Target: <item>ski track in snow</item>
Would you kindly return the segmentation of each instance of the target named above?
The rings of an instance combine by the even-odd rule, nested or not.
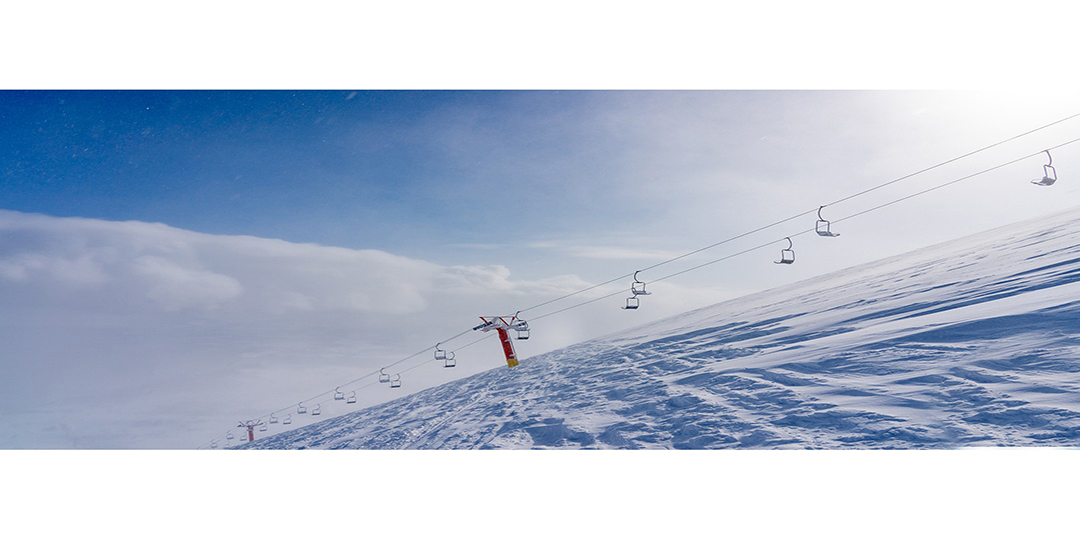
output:
[[[351,449],[680,448],[943,448],[973,446],[1076,446],[1080,439],[1080,211],[1073,211],[995,230],[700,309],[645,326],[526,359],[515,369],[499,368],[369,408],[240,446],[259,449]]]

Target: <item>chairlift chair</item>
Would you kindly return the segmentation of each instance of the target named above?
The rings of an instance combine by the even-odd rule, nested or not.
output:
[[[307,408],[303,406],[301,402],[298,406],[297,410],[297,414],[306,414],[307,412]]]
[[[321,404],[317,404],[312,410],[311,415],[313,416],[317,416],[321,414]]]
[[[218,448],[218,445],[216,440],[213,440],[210,445],[211,450],[212,449],[214,449]]]
[[[396,388],[401,387],[401,378],[400,374],[396,374],[396,378],[391,381],[390,383],[390,387],[392,388]]]
[[[264,423],[262,423],[261,422],[259,431],[264,432],[268,430],[268,425]]]
[[[391,376],[383,371],[384,369],[385,368],[380,368],[379,384],[380,383],[386,383],[390,382]]]
[[[1054,184],[1057,181],[1056,170],[1052,165],[1052,157],[1047,149],[1046,152],[1050,162],[1044,166],[1044,178],[1032,180],[1031,183],[1041,186],[1049,186]]]
[[[346,399],[346,403],[349,404],[355,404],[357,401],[356,395],[356,391],[352,391],[347,397]]]
[[[291,414],[287,414],[287,415],[282,421],[282,425],[287,425],[292,423]]]
[[[269,418],[269,423],[272,424],[278,423],[278,418],[273,414],[271,414]]]
[[[789,243],[788,248],[782,249],[781,260],[777,261],[774,261],[774,263],[779,264],[792,264],[795,260],[795,253],[792,248],[793,244],[789,236],[785,238]]]
[[[234,439],[234,435],[233,435],[230,430],[229,432],[227,432],[226,438],[227,440],[231,440]]]
[[[509,326],[516,331],[516,339],[521,340],[528,340],[530,336],[530,330],[527,321],[518,317],[520,309],[511,319]]]
[[[456,360],[455,358],[456,354],[452,351],[445,355],[444,356],[444,368],[451,368],[456,367]]]
[[[340,391],[339,387],[335,389],[335,392],[333,396],[333,399],[338,401],[343,400],[345,399],[344,393]]]
[[[831,232],[831,223],[823,218],[820,211],[825,207],[823,205],[819,207],[818,214],[818,221],[816,222],[815,231],[819,236],[828,237],[836,237],[840,235],[838,233]]]
[[[638,309],[640,302],[639,298],[635,295],[627,298],[626,304],[622,309]]]
[[[434,360],[446,360],[447,356],[447,351],[443,350],[439,348],[441,342],[436,344],[434,354]]]
[[[637,275],[641,270],[634,272],[634,281],[632,285],[631,291],[633,295],[637,296],[644,295],[648,295],[652,293],[647,292],[645,288],[645,282],[638,280]]]

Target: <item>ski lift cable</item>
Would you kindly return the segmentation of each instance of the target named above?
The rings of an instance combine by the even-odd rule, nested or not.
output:
[[[431,346],[383,367],[379,371],[375,371],[364,375],[342,385],[338,385],[335,390],[354,384],[368,377],[378,375],[381,370],[397,365],[427,352],[433,348]],[[286,407],[258,417],[253,420],[260,420],[265,417],[268,418],[275,414],[284,412],[292,409],[292,405]],[[313,401],[334,391],[326,391],[308,399],[298,402],[303,403]],[[469,329],[438,343],[449,342],[472,331],[473,330]],[[353,389],[353,391],[363,389],[374,385],[378,383],[368,383],[370,384]],[[314,403],[317,405],[333,401],[333,398]],[[418,366],[415,366],[404,371],[413,369]],[[476,342],[476,341],[466,345],[466,347]],[[465,347],[460,347],[459,350]]]
[[[960,182],[1042,154],[1045,151],[1039,151],[981,171],[928,188],[923,190],[859,212],[831,221],[836,223],[856,217]],[[651,279],[650,282],[662,281],[720,262],[757,250],[772,246],[783,238],[764,243],[661,277]],[[530,318],[535,321],[601,300],[626,293],[625,288],[621,290],[542,315]],[[807,229],[787,236],[792,238],[815,232],[816,228]],[[1048,148],[1052,150],[1080,141],[1080,137]]]
[[[468,343],[454,349],[454,352],[460,351],[479,342],[495,337],[496,334],[485,333],[483,336]],[[431,359],[402,370],[398,373],[404,373],[425,365],[436,361],[435,359]]]
[[[486,339],[494,337],[494,334],[485,334],[480,338],[454,349],[454,352],[459,351]],[[437,360],[431,359],[399,371],[398,374],[404,373],[425,365],[436,361]],[[384,367],[389,367],[396,365],[426,352],[428,349],[425,350]],[[373,382],[353,389],[352,391],[356,391],[377,385],[377,382]],[[324,403],[333,402],[332,398],[319,402],[319,404]],[[351,384],[363,379],[362,377],[346,384]],[[454,337],[459,337],[465,333],[465,332]],[[445,342],[439,342],[440,344]],[[341,385],[346,386],[348,385]]]
[[[460,347],[455,348],[454,351],[458,351],[484,340],[493,337],[495,334],[485,334],[484,336]],[[432,359],[417,364],[399,371],[397,374],[399,375],[433,362],[436,360]],[[426,352],[428,349],[425,350],[384,367],[389,367],[396,365]],[[358,387],[350,391],[358,391],[378,384],[378,382],[371,382],[371,383]],[[318,405],[326,403],[332,403],[334,399],[324,399],[324,400],[316,403],[313,405]],[[347,386],[365,378],[362,377],[351,382],[340,386]],[[465,333],[463,333],[454,337],[459,337]],[[256,420],[263,418],[264,417],[260,417]]]
[[[432,348],[428,348],[383,367],[382,369],[394,366],[425,353]],[[456,352],[487,339],[493,337],[493,334],[485,334],[484,336],[455,349]],[[360,377],[348,383],[338,386],[337,388],[345,387],[371,376],[378,374],[380,372],[376,371]],[[291,404],[290,406],[256,418],[256,420],[289,410],[293,410]],[[427,364],[432,361],[427,361],[400,371],[399,374],[407,372]],[[371,383],[355,388],[349,391],[358,391],[379,384],[376,382]],[[444,343],[455,339],[472,331],[471,327],[470,329],[439,343]],[[314,397],[300,402],[302,403],[311,401],[328,393],[326,392]],[[318,405],[331,402],[334,399],[328,399],[315,403],[312,405]]]
[[[427,347],[422,350],[394,362],[383,366],[378,370],[363,375],[346,383],[338,385],[336,388],[343,388],[357,383],[369,377],[378,375],[381,369],[385,369],[397,365],[427,352],[434,347]],[[293,409],[291,405],[272,412],[255,418],[257,420],[268,417],[273,414],[281,413]],[[313,401],[333,392],[333,390],[329,390],[316,395],[308,399],[303,400],[299,403],[302,403]],[[451,341],[471,332],[471,328],[444,340],[438,343],[443,343]],[[324,400],[315,404],[324,403],[331,400]],[[367,385],[360,388],[365,388],[372,385]]]
[[[823,206],[835,205],[872,192],[935,169],[996,147],[1080,116],[1080,112],[1047,124],[1010,137],[994,143],[900,177],[877,185],[829,203]],[[746,232],[660,262],[641,269],[640,271],[651,270],[696,254],[791,221],[815,212],[821,208],[820,207],[782,219]],[[538,308],[629,277],[628,274],[535,305],[518,311],[523,312]]]
[[[832,221],[838,223],[960,182],[1024,160],[1061,147],[1080,142],[1080,138],[1077,138],[981,171],[932,187]],[[899,178],[878,185],[829,203],[825,206],[834,205],[854,198],[970,156],[1079,116],[1078,113],[1045,125]],[[772,223],[727,239],[641,269],[638,272],[656,268],[718,246],[816,212],[820,207]],[[653,278],[652,282],[661,281],[753,251],[775,244],[775,240],[658,278]],[[547,305],[600,287],[628,277],[635,274],[627,274],[610,280],[518,311],[519,313]],[[621,290],[532,318],[538,320],[624,293],[627,291]],[[422,350],[383,367],[383,369],[397,365],[427,352],[433,348],[429,346]],[[374,371],[337,387],[348,386],[380,372]],[[445,343],[469,333],[471,329],[439,342]],[[255,420],[291,409],[291,405],[260,417]],[[808,229],[789,236],[793,237],[814,232],[816,229]],[[461,350],[491,336],[485,336],[457,349]],[[327,391],[301,402],[311,401],[333,391]],[[409,371],[427,362],[405,369]]]
[[[1080,116],[1080,112],[1042,126],[978,149],[910,174],[882,184],[872,187],[860,192],[844,197],[826,205],[834,205],[854,198],[923,173],[984,151],[1001,145],[1031,134],[1041,130]],[[1033,156],[1028,156],[1020,159],[1026,159]],[[1051,149],[1058,148],[1053,146]],[[1043,152],[1039,151],[1036,155]]]
[[[863,215],[910,199],[960,182],[1042,154],[1045,151],[1039,151],[981,171],[937,185],[873,207],[832,221],[834,224]],[[652,279],[651,282],[661,281],[719,262],[753,251],[774,245],[778,240],[775,240],[717,259],[665,276]],[[1080,137],[1049,148],[1051,150],[1079,142]],[[812,228],[790,235],[791,238],[815,232],[817,228]],[[535,317],[534,320],[541,318]]]
[[[1014,164],[1029,158],[1040,155],[1047,151],[1043,150],[978,172],[935,186],[926,189],[882,204],[833,221],[839,222],[868,213],[917,196],[937,190],[942,188],[1003,167]],[[1054,150],[1080,141],[1080,137],[1048,148],[1047,150]]]

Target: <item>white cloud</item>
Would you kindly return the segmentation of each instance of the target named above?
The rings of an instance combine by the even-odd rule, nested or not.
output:
[[[546,241],[530,242],[527,247],[537,249],[545,249],[555,251],[562,255],[580,258],[615,260],[637,260],[660,261],[677,257],[680,253],[664,250],[646,249],[624,246],[579,244],[568,241],[553,241]]]
[[[166,310],[175,310],[193,306],[215,307],[239,296],[243,293],[243,287],[235,278],[201,269],[188,267],[160,256],[143,255],[136,258],[133,262],[132,269],[134,274],[144,278],[148,283],[145,294],[149,298],[157,302]]]
[[[239,418],[250,418],[340,384],[474,326],[479,315],[505,314],[590,285],[574,275],[529,281],[515,280],[506,266],[445,266],[375,250],[355,250],[243,236],[208,235],[156,224],[53,217],[0,211],[0,343],[4,343],[4,378],[0,383],[0,404],[8,414],[0,423],[0,447],[47,447],[71,445],[191,447]],[[466,351],[457,370],[417,370],[407,373],[412,390],[500,365],[498,348],[477,346]],[[604,328],[563,322],[535,335],[520,351],[526,355],[570,343]],[[394,395],[371,395],[368,404],[388,399]],[[462,339],[443,348],[461,347],[466,341]]]

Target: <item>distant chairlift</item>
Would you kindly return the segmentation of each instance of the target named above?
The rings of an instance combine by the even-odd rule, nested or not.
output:
[[[513,318],[518,320],[514,328],[516,332],[516,339],[521,340],[528,340],[530,336],[530,329],[526,320],[519,318],[518,315],[521,311],[518,311]]]
[[[792,248],[793,244],[789,236],[785,238],[789,243],[788,248],[782,249],[781,260],[775,261],[773,263],[780,264],[792,264],[795,260],[795,253]]]
[[[346,399],[346,403],[349,404],[354,404],[357,402],[356,391],[352,391],[347,397]]]
[[[645,286],[646,286],[645,282],[638,280],[637,275],[641,270],[634,272],[634,281],[632,285],[631,291],[633,295],[637,296],[648,295],[652,293],[647,292]]]
[[[818,214],[818,220],[816,223],[815,231],[819,236],[828,237],[835,237],[839,236],[839,233],[835,233],[830,230],[831,225],[829,221],[824,219],[821,214],[821,210],[825,207],[823,205],[819,207]]]
[[[384,368],[380,368],[379,384],[380,383],[389,383],[391,379],[390,375],[384,372]]]
[[[435,347],[434,359],[443,361],[445,368],[451,368],[456,367],[455,352],[443,350],[439,348],[438,342]]]
[[[396,378],[390,381],[390,387],[393,388],[397,388],[401,387],[401,378],[400,374],[396,374]]]
[[[335,392],[333,396],[333,400],[340,401],[345,399],[344,393],[340,391],[340,387],[339,387],[335,389]]]
[[[258,429],[262,432],[264,432],[268,430],[268,425],[265,423],[260,423],[260,429]]]
[[[298,404],[297,413],[298,414],[306,414],[307,412],[307,408],[303,406],[302,402]]]
[[[321,404],[317,404],[314,408],[311,413],[312,416],[317,416],[321,414]]]
[[[269,422],[270,424],[274,424],[278,423],[278,418],[272,413],[269,418]]]
[[[291,414],[287,414],[287,416],[282,420],[282,424],[287,425],[292,423]]]
[[[627,298],[626,304],[622,309],[637,309],[640,304],[639,296],[652,294],[646,291],[646,283],[639,280],[637,276],[640,270],[634,272],[634,280],[631,289],[632,296]]]
[[[1032,180],[1031,183],[1041,186],[1051,186],[1057,181],[1056,171],[1052,164],[1052,157],[1049,152],[1049,150],[1046,150],[1049,160],[1048,164],[1044,165],[1044,178]]]
[[[226,438],[227,440],[231,440],[234,439],[234,435],[233,435],[230,430],[229,432],[227,432]]]

